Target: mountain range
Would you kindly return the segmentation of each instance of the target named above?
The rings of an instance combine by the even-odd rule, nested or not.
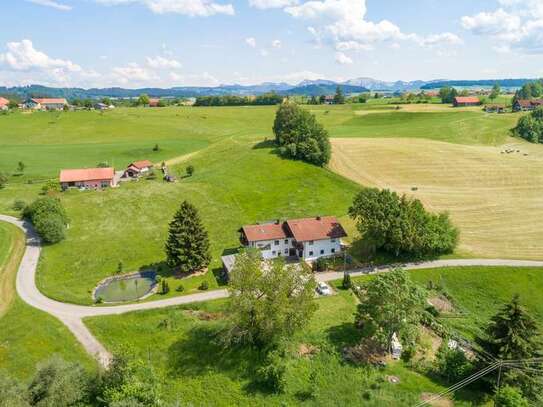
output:
[[[296,84],[268,82],[254,85],[245,85],[235,84],[210,87],[196,87],[192,86],[165,88],[150,88],[129,89],[117,87],[109,88],[93,88],[89,89],[77,88],[58,88],[35,85],[11,87],[0,86],[0,95],[9,96],[16,96],[20,98],[35,97],[63,97],[69,99],[79,99],[108,97],[117,98],[130,98],[137,97],[144,93],[154,97],[186,97],[236,95],[246,96],[251,95],[258,95],[269,92],[276,92],[283,95],[293,95],[316,96],[335,93],[337,85],[341,87],[344,93],[359,93],[371,91],[388,92],[395,92],[414,91],[422,89],[435,89],[445,86],[491,86],[495,83],[499,83],[503,87],[519,87],[532,79],[469,80],[464,80],[400,81],[388,82],[365,77],[360,77],[341,82],[322,79],[314,80],[304,80]]]

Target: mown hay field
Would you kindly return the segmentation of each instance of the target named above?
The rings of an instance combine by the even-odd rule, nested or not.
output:
[[[332,170],[363,185],[391,189],[399,193],[418,198],[432,211],[449,211],[453,221],[461,229],[459,252],[470,256],[500,258],[543,259],[543,147],[509,139],[510,143],[500,146],[487,146],[463,145],[431,140],[396,138],[344,138],[333,140],[333,156],[330,166]],[[505,150],[515,150],[511,153],[504,153]]]

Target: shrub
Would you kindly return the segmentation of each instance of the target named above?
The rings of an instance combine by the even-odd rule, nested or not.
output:
[[[49,180],[42,186],[41,190],[43,194],[48,194],[54,192],[60,192],[60,185],[57,181],[53,180]]]
[[[44,241],[48,243],[55,243],[59,242],[65,238],[65,226],[60,216],[56,214],[42,213],[34,217],[33,223],[36,230]]]
[[[262,384],[270,390],[276,393],[283,393],[287,383],[285,375],[287,368],[284,352],[278,350],[274,350],[267,355],[265,363],[261,367],[257,369],[257,381]]]
[[[194,166],[192,165],[190,165],[186,167],[186,173],[188,177],[191,177],[193,175],[194,171]]]
[[[198,289],[203,291],[208,290],[209,286],[208,287],[208,283],[207,281],[203,281],[198,288]]]
[[[436,372],[439,374],[451,383],[460,381],[469,375],[473,367],[471,363],[467,358],[464,352],[460,349],[448,349],[448,340],[444,340],[436,356]]]
[[[65,226],[68,222],[68,217],[59,199],[54,198],[50,197],[42,197],[44,198],[39,198],[25,208],[23,215],[25,218],[35,222],[35,218],[40,216],[42,214],[57,214],[60,218]]]
[[[109,167],[109,163],[106,161],[104,161],[97,164],[98,169],[99,168],[105,168]]]
[[[523,396],[521,392],[516,388],[509,386],[504,386],[496,393],[494,401],[496,407],[529,407],[529,403]]]
[[[177,292],[183,292],[185,289],[183,285],[181,283],[176,289]]]
[[[320,257],[322,258],[318,258],[312,265],[313,271],[326,271],[328,267],[328,263],[327,259]]]
[[[15,200],[12,207],[15,210],[19,211],[23,210],[26,206],[26,202],[22,200]]]

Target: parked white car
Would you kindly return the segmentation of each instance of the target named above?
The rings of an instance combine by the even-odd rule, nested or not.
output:
[[[316,289],[319,294],[325,296],[331,295],[332,293],[332,292],[329,286],[324,282],[319,282]]]

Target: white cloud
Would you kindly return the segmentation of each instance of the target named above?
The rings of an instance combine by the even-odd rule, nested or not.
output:
[[[245,43],[251,47],[254,48],[256,47],[256,42],[255,38],[251,37],[249,37],[245,39]]]
[[[249,6],[259,9],[265,9],[282,8],[293,5],[298,4],[298,0],[249,0]]]
[[[382,20],[378,22],[368,21],[366,17],[367,9],[365,0],[310,0],[300,5],[287,7],[283,10],[294,18],[313,21],[313,25],[307,28],[315,38],[318,44],[325,43],[332,44],[338,51],[359,50],[372,50],[377,43],[388,42],[397,44],[401,41],[410,41],[424,47],[430,47],[458,45],[462,42],[459,37],[451,33],[443,33],[426,36],[402,32],[398,26],[387,20]]]
[[[35,4],[53,8],[58,10],[65,11],[69,11],[73,8],[72,7],[68,5],[62,4],[52,0],[25,0],[28,2]]]
[[[273,48],[281,48],[282,46],[282,44],[280,40],[273,40],[271,44]]]
[[[35,69],[47,70],[60,69],[70,72],[78,72],[82,70],[80,66],[68,60],[56,59],[50,57],[44,53],[35,49],[31,40],[25,39],[20,42],[11,42],[7,43],[7,53],[0,53],[0,62],[6,65],[13,70],[24,71]]]
[[[280,81],[285,82],[291,84],[296,84],[304,80],[314,80],[321,79],[325,77],[323,74],[321,74],[310,71],[305,70],[303,71],[294,72],[278,76],[278,77],[271,79],[272,80]]]
[[[193,16],[205,17],[218,14],[234,15],[235,13],[234,7],[230,4],[222,4],[216,3],[211,0],[94,0],[99,3],[107,5],[122,5],[139,4],[147,7],[153,12],[157,14],[175,13],[195,17]]]
[[[146,60],[148,66],[154,69],[178,69],[182,67],[181,63],[178,61],[174,59],[169,59],[159,56],[157,56],[153,58],[151,57],[147,57]]]
[[[335,59],[337,63],[344,65],[351,64],[353,63],[353,61],[350,57],[346,55],[342,52],[337,52],[335,55]]]
[[[497,52],[504,53],[514,51],[527,54],[543,54],[543,2],[540,0],[499,0],[501,7],[495,10],[487,11],[483,11],[475,15],[462,17],[461,22],[463,28],[470,31],[472,34],[488,38],[495,42],[493,49]]]
[[[266,49],[261,49],[259,52],[261,56],[266,57],[270,54],[269,53]]]
[[[114,67],[112,71],[114,78],[118,80],[122,84],[132,83],[137,82],[146,82],[155,81],[160,78],[153,72],[147,68],[143,67],[136,63],[130,63],[125,66],[119,67]]]

